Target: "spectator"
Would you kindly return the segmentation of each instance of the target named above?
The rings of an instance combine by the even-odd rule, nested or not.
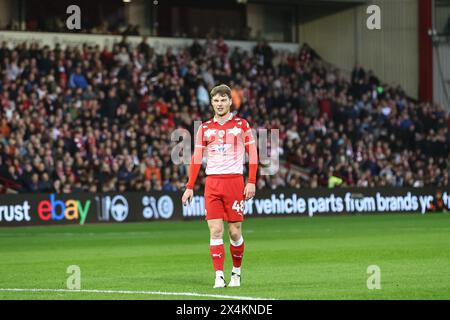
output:
[[[84,75],[82,74],[81,67],[77,67],[75,72],[70,75],[69,82],[69,86],[72,88],[77,88],[86,89],[88,85],[87,81]]]
[[[201,82],[197,88],[197,98],[199,106],[203,108],[208,107],[210,102],[209,99],[209,93],[202,82]]]

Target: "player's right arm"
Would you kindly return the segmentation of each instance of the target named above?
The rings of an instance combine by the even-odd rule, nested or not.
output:
[[[191,159],[191,163],[189,169],[189,179],[186,185],[186,189],[182,197],[182,201],[183,205],[192,200],[193,196],[193,191],[196,180],[201,167],[203,156],[204,150],[206,146],[206,141],[204,140],[203,129],[201,125],[197,133],[194,145],[194,153]]]

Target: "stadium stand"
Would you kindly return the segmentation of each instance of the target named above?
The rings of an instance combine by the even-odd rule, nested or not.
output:
[[[382,83],[372,72],[357,65],[350,76],[326,63],[305,43],[296,54],[273,50],[268,43],[261,42],[250,52],[237,48],[230,49],[223,39],[208,39],[204,45],[194,41],[191,46],[158,54],[144,41],[135,48],[125,38],[111,49],[85,46],[81,48],[41,47],[33,43],[23,43],[10,50],[6,42],[0,46],[0,180],[1,190],[15,190],[19,192],[90,192],[170,190],[182,190],[187,180],[187,165],[172,165],[170,133],[177,128],[185,128],[193,134],[193,121],[204,121],[212,117],[207,91],[216,83],[227,83],[232,87],[235,112],[249,121],[254,128],[279,129],[281,141],[279,151],[282,166],[277,174],[270,176],[258,176],[257,188],[301,187],[376,186],[449,186],[450,150],[450,115],[438,106],[410,99],[399,87],[393,88]],[[202,171],[199,186],[205,177]]]

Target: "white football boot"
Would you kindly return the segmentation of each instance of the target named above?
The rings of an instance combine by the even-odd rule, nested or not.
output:
[[[231,279],[228,286],[231,287],[239,287],[240,285],[240,275],[236,273],[232,273],[231,275]]]
[[[225,280],[223,276],[216,276],[215,281],[214,287],[212,288],[222,288],[227,286]]]

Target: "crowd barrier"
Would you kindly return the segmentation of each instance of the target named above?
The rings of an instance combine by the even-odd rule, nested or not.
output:
[[[38,43],[40,47],[47,46],[53,49],[57,43],[64,49],[68,46],[80,48],[84,44],[92,47],[99,45],[101,50],[105,47],[111,50],[114,44],[121,42],[122,35],[104,35],[92,34],[70,33],[32,32],[16,31],[0,31],[0,43],[6,41],[10,49],[24,42],[31,43]],[[148,37],[147,40],[149,45],[159,54],[165,53],[170,46],[175,53],[179,48],[189,46],[193,43],[194,39],[190,38]],[[270,44],[274,50],[286,51],[294,53],[298,52],[300,46],[296,43],[276,42],[271,42]],[[224,40],[231,49],[238,47],[251,52],[257,41]],[[142,36],[127,36],[128,42],[134,46],[139,44],[142,40]],[[205,39],[198,39],[199,43],[204,44]]]

